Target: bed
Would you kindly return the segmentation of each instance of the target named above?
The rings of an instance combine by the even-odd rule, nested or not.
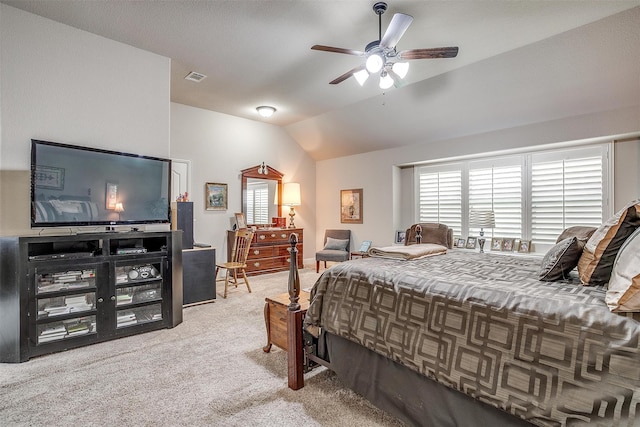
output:
[[[294,388],[303,386],[302,372],[317,364],[327,365],[345,384],[410,425],[537,425],[544,426],[589,424],[631,426],[640,424],[640,313],[614,313],[607,307],[605,286],[581,286],[577,275],[570,275],[561,281],[539,281],[541,257],[483,253],[451,248],[445,254],[408,260],[372,257],[349,261],[333,266],[322,274],[312,289],[311,303],[302,324],[302,316],[295,317],[296,276],[291,275],[289,284],[292,303],[289,321],[295,331],[289,334],[289,386]]]

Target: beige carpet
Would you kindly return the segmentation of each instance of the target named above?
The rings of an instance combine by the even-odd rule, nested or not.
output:
[[[36,358],[21,364],[0,364],[0,426],[59,426],[84,425],[171,426],[398,426],[403,425],[343,386],[332,373],[323,368],[306,375],[306,387],[296,392],[287,388],[286,353],[274,346],[270,354],[261,351],[266,342],[263,312],[265,297],[287,291],[287,272],[253,277],[251,295],[243,288],[233,289],[226,300],[222,300],[220,290],[216,302],[184,309],[184,322],[175,328],[143,334]],[[311,268],[300,271],[302,287],[310,287],[319,276]]]

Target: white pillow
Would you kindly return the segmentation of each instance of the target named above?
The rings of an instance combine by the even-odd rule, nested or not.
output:
[[[610,310],[616,312],[640,312],[640,227],[635,232],[630,235],[621,247],[614,262],[613,268],[606,295],[605,300]]]

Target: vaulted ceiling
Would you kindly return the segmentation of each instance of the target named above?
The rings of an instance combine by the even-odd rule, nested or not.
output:
[[[111,0],[89,1],[67,0],[1,0],[7,4],[77,28],[171,58],[171,101],[281,126],[315,159],[325,159],[411,144],[430,142],[590,112],[590,103],[597,101],[599,108],[621,108],[640,99],[640,0],[626,1],[440,1],[388,0],[388,10],[382,17],[382,33],[396,12],[412,15],[415,19],[398,44],[398,50],[450,46],[460,47],[457,58],[412,60],[405,86],[382,91],[372,78],[361,88],[352,77],[335,86],[328,82],[362,63],[360,57],[310,50],[311,45],[320,44],[363,51],[368,43],[378,39],[378,18],[372,10],[373,1],[205,0]],[[257,116],[255,106],[267,104],[279,110],[269,120]],[[191,70],[208,76],[198,83],[183,79]],[[618,93],[626,84],[628,93]]]

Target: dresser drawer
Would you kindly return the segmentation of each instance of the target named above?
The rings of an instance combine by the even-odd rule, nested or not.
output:
[[[258,245],[250,247],[250,248],[247,260],[256,259],[277,256],[277,252],[275,251],[273,246],[256,246]]]
[[[288,230],[267,230],[263,231],[259,230],[254,234],[253,244],[270,243],[287,243],[290,235],[292,231]],[[302,232],[297,230],[295,231],[298,235],[298,241],[301,242],[302,240]]]

